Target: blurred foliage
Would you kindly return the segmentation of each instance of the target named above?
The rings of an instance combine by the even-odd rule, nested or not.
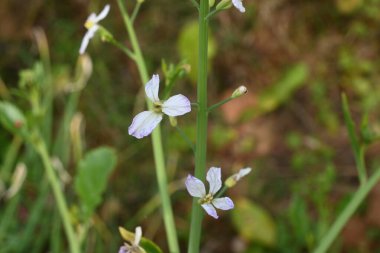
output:
[[[210,252],[310,252],[327,229],[357,185],[353,152],[349,148],[349,139],[343,122],[340,93],[346,92],[360,138],[368,145],[367,163],[372,167],[380,164],[378,144],[373,142],[379,137],[380,66],[379,55],[380,0],[293,1],[269,0],[265,1],[245,1],[247,11],[244,16],[232,10],[222,13],[210,22],[210,59],[209,98],[213,103],[222,100],[241,83],[248,87],[248,94],[226,105],[230,111],[221,109],[210,115],[208,165],[224,167],[223,175],[228,175],[243,165],[252,166],[255,172],[230,193],[238,208],[217,221],[205,219],[203,249]],[[98,190],[103,199],[92,218],[86,239],[86,252],[116,252],[122,241],[117,232],[118,226],[128,225],[129,230],[139,225],[143,226],[144,235],[153,240],[166,252],[164,230],[159,218],[160,210],[155,207],[138,219],[134,215],[154,197],[157,190],[151,155],[151,146],[147,138],[139,142],[126,134],[132,117],[143,105],[138,103],[141,85],[136,68],[115,49],[94,37],[88,49],[93,61],[93,74],[86,87],[87,78],[79,81],[76,66],[80,42],[84,32],[83,24],[88,14],[104,5],[102,1],[81,2],[75,1],[43,3],[37,0],[25,2],[5,0],[0,2],[2,21],[0,36],[0,49],[3,54],[0,63],[0,110],[21,111],[28,122],[53,132],[45,134],[60,140],[49,146],[52,155],[61,157],[67,174],[77,176],[81,155],[74,155],[70,132],[63,133],[77,112],[81,112],[84,118],[78,129],[84,142],[79,142],[79,150],[92,150],[100,145],[113,146],[117,151],[119,159],[116,171],[106,170],[101,186]],[[0,128],[0,150],[1,178],[5,189],[9,188],[17,160],[27,164],[27,178],[18,194],[10,199],[0,199],[0,252],[42,252],[48,249],[52,252],[63,252],[66,246],[62,225],[39,160],[31,147],[24,143],[20,146],[8,130],[15,128],[11,116]],[[159,1],[145,1],[135,22],[139,38],[151,73],[163,71],[166,85],[165,95],[178,90],[194,99],[197,70],[197,32],[195,8],[188,2]],[[372,206],[380,200],[375,194],[360,210],[361,225],[365,227],[364,237],[353,237],[345,231],[330,252],[377,252],[380,248],[380,225],[367,218]],[[163,123],[168,169],[173,180],[179,180],[191,173],[194,166],[190,146],[169,123]],[[173,203],[183,251],[186,247],[190,199],[179,186],[173,193]],[[24,101],[34,92],[47,92],[46,82],[54,87],[54,101],[51,110],[53,117],[51,127],[44,116],[48,112],[39,110],[30,113],[31,101]],[[46,59],[40,58],[38,47],[31,39],[34,27],[41,27],[46,31],[50,50],[51,70],[46,70]],[[110,16],[102,23],[123,43],[129,45],[116,4],[112,3]],[[178,120],[178,126],[193,141],[195,136],[194,115]],[[74,220],[79,220],[81,210],[77,210],[73,189],[66,188]],[[87,174],[82,177],[100,179],[100,174]],[[9,164],[6,157],[15,152],[15,159]],[[247,197],[242,204],[237,197],[243,194]],[[105,155],[99,166],[113,155]],[[232,120],[229,114],[238,115],[237,120]],[[9,171],[4,181],[5,164]],[[83,137],[84,121],[86,133]]]

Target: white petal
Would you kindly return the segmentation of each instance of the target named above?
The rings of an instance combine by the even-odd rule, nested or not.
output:
[[[110,6],[111,5],[107,4],[100,13],[99,16],[98,14],[94,20],[95,23],[97,23],[101,20],[105,18],[108,14],[110,10]]]
[[[245,11],[245,9],[242,3],[242,0],[232,0],[233,5],[242,13],[246,12]]]
[[[135,232],[135,236],[134,245],[139,245],[142,235],[142,230],[140,226],[138,226],[137,228],[136,226]]]
[[[191,196],[200,198],[205,196],[206,194],[205,186],[204,185],[202,181],[198,179],[191,175],[188,175],[187,179],[186,179],[185,183],[187,190]]]
[[[207,173],[207,174],[206,178],[209,183],[210,187],[209,194],[210,192],[213,196],[220,189],[222,185],[221,176],[221,168],[211,167]]]
[[[250,173],[252,169],[248,167],[246,168],[244,168],[240,169],[238,173],[234,174],[234,178],[237,182],[238,181],[243,177],[249,174]]]
[[[81,45],[79,52],[81,54],[83,54],[85,51],[88,45],[90,40],[94,35],[100,26],[94,25],[88,30],[82,40]]]
[[[226,197],[221,197],[223,198],[217,198],[212,200],[212,204],[217,208],[223,210],[229,210],[233,208],[234,208],[234,206],[233,202],[230,198]]]
[[[179,94],[171,97],[163,103],[162,107],[162,111],[166,114],[170,116],[179,116],[187,113],[191,111],[191,104],[188,98],[183,95]]]
[[[97,18],[96,13],[91,13],[88,17],[86,21],[87,24],[87,22],[96,23],[96,16]]]
[[[213,217],[213,218],[218,219],[218,216],[215,208],[210,204],[203,204],[201,205],[207,213],[208,214]]]
[[[140,139],[150,134],[162,119],[162,114],[160,114],[150,111],[145,111],[138,114],[134,117],[133,121],[128,130],[129,134],[139,139]]]
[[[147,97],[149,97],[151,101],[155,102],[159,102],[160,101],[158,97],[159,85],[160,80],[159,79],[159,75],[155,74],[156,75],[153,75],[150,81],[146,84],[145,89],[145,90]]]

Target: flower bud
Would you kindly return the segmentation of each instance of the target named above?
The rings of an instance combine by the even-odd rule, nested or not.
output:
[[[239,172],[236,173],[231,176],[225,180],[225,184],[228,188],[232,188],[237,182],[241,180],[241,178],[242,178],[250,173],[252,169],[248,167],[246,168],[240,169]]]
[[[172,127],[176,127],[177,125],[177,118],[175,117],[171,117],[170,115],[169,120]]]
[[[215,0],[209,0],[209,6],[210,8],[214,6],[215,2]]]
[[[19,132],[25,129],[26,125],[26,120],[22,112],[14,105],[10,103],[6,102],[0,102],[0,123],[2,123],[4,127],[13,132]]]
[[[232,7],[232,1],[230,0],[223,0],[219,2],[216,7],[216,10],[221,11],[221,10],[230,9],[228,8]]]
[[[232,98],[236,98],[241,96],[247,93],[247,89],[246,87],[242,85],[243,86],[238,87],[232,94],[231,96]]]

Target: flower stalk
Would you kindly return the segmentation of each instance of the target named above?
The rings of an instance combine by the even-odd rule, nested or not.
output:
[[[197,133],[196,139],[195,168],[195,177],[203,181],[204,181],[205,177],[206,164],[207,142],[208,109],[207,96],[207,74],[208,70],[207,66],[208,60],[207,54],[208,50],[208,21],[206,18],[209,12],[209,0],[200,0],[199,17],[199,42],[198,55],[199,53],[198,68],[197,103],[198,103],[196,134]],[[190,234],[188,248],[188,253],[198,253],[199,249],[201,234],[201,228],[203,216],[204,215],[201,207],[196,199],[193,199],[192,207],[191,220]]]
[[[179,247],[171,203],[170,196],[167,187],[168,186],[163,149],[160,126],[159,124],[152,133],[152,142],[154,158],[159,191],[162,203],[162,209],[167,238],[169,249],[171,253],[179,253]],[[129,36],[135,58],[134,59],[138,69],[142,83],[144,84],[149,81],[149,77],[145,62],[139,45],[132,21],[127,12],[123,0],[117,0],[117,2],[123,18],[125,26]],[[147,105],[149,110],[153,110],[153,105],[150,100],[146,98]]]

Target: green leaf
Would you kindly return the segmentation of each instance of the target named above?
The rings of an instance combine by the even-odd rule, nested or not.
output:
[[[116,160],[117,160],[115,152],[113,149],[106,147],[101,147],[87,153],[85,157],[80,161],[77,170],[77,174],[75,178],[75,190],[79,197],[81,206],[84,213],[85,219],[91,216],[95,209],[100,203],[102,199],[102,195],[106,188],[108,179],[110,175],[116,164]]]
[[[191,71],[188,75],[195,85],[197,80],[198,74],[198,43],[199,39],[198,28],[198,21],[190,21],[182,28],[177,42],[177,46],[179,54],[181,59],[185,59],[189,63],[191,67]],[[216,44],[210,31],[209,30],[208,51],[208,58],[211,59],[215,56],[216,50]],[[208,61],[208,67],[211,68],[211,61]]]
[[[235,202],[235,207],[232,211],[232,220],[234,225],[239,232],[241,236],[245,239],[249,241],[254,241],[270,247],[274,247],[276,243],[276,227],[275,223],[272,218],[265,209],[264,209],[257,204],[247,199],[242,198]]]

